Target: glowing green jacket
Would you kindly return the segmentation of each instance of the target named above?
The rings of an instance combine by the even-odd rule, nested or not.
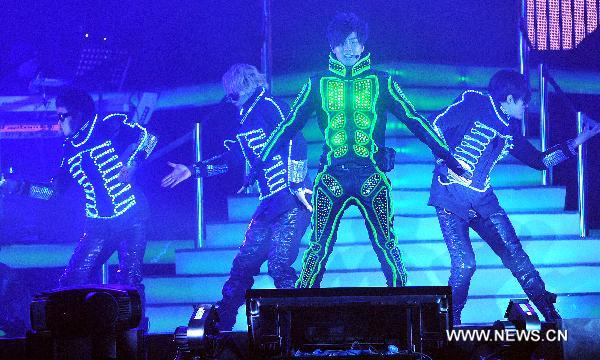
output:
[[[324,136],[325,143],[322,160],[326,166],[331,166],[349,163],[377,164],[377,159],[385,145],[385,133],[388,110],[397,117],[422,141],[428,145],[436,157],[445,160],[450,168],[454,169],[460,174],[463,170],[449,152],[446,144],[435,132],[427,120],[416,112],[413,106],[404,95],[397,81],[390,74],[372,69],[370,65],[370,55],[366,55],[352,67],[346,67],[330,54],[328,71],[312,76],[303,86],[286,118],[271,135],[261,154],[261,160],[268,159],[271,153],[280,146],[288,142],[306,123],[309,118],[316,112],[318,124]]]

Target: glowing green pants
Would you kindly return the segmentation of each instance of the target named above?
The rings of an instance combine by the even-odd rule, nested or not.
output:
[[[319,287],[321,281],[326,268],[326,264],[335,244],[339,222],[345,210],[352,205],[357,205],[364,219],[371,243],[380,263],[388,286],[393,287],[404,286],[407,278],[406,273],[393,229],[393,208],[391,198],[391,187],[389,181],[383,173],[373,166],[350,166],[342,165],[325,169],[317,175],[312,200],[314,211],[312,215],[311,234],[309,247],[304,254],[301,274],[296,284],[297,288]]]

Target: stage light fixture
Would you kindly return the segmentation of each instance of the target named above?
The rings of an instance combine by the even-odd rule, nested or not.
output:
[[[541,322],[539,317],[532,305],[530,303],[528,299],[510,299],[509,303],[505,312],[505,320],[499,320],[495,322],[494,326],[502,330],[541,330]]]
[[[176,329],[173,337],[177,347],[177,352],[176,359],[193,359],[206,357],[215,347],[215,343],[218,339],[219,331],[216,326],[218,321],[218,317],[215,306],[210,304],[200,304],[195,306],[187,326],[181,326]]]

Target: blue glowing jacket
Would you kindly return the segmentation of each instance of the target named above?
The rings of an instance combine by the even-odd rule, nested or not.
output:
[[[302,187],[310,187],[307,177],[307,152],[306,143],[301,132],[286,144],[276,149],[266,161],[260,161],[260,154],[266,143],[267,139],[275,128],[283,119],[288,110],[288,106],[283,102],[275,100],[269,96],[264,88],[259,87],[240,110],[239,127],[237,131],[235,140],[225,140],[227,151],[219,155],[192,165],[191,170],[196,177],[208,177],[226,173],[230,167],[245,161],[250,167],[250,173],[246,180],[246,185],[250,185],[256,181],[258,185],[260,205],[255,213],[255,217],[266,211],[271,217],[297,206],[295,198],[292,194],[293,190]]]
[[[497,208],[497,201],[491,187],[490,174],[496,164],[503,158],[510,154],[528,166],[540,170],[554,166],[576,154],[571,140],[557,145],[543,152],[536,149],[521,133],[518,121],[512,120],[501,112],[498,104],[487,94],[472,90],[467,90],[462,95],[433,121],[433,127],[448,145],[454,158],[465,164],[468,168],[462,176],[469,179],[471,183],[460,183],[447,176],[447,167],[439,159],[433,178],[429,205],[443,207],[456,213],[466,213],[463,208],[470,206],[475,208],[479,205],[489,204],[488,208]],[[475,210],[481,212],[486,212],[484,208]]]
[[[44,184],[26,183],[21,192],[26,193],[32,197],[47,200],[58,194],[63,193],[74,179],[84,192],[85,198],[85,214],[88,219],[110,219],[119,217],[135,208],[142,195],[140,191],[132,181],[125,183],[118,180],[119,173],[124,166],[133,167],[139,161],[147,158],[154,148],[157,142],[157,138],[140,125],[129,121],[126,114],[112,114],[100,119],[97,115],[91,120],[87,122],[73,135],[66,138],[63,144],[63,156],[58,174],[53,178],[51,184]]]

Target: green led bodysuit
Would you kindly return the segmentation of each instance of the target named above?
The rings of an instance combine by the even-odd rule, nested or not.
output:
[[[385,146],[386,112],[391,111],[421,140],[429,146],[436,156],[447,161],[448,165],[460,173],[458,164],[451,156],[445,143],[433,130],[429,123],[417,113],[412,105],[406,98],[396,80],[386,73],[371,69],[369,55],[362,58],[352,67],[347,67],[330,55],[328,71],[311,77],[303,87],[296,99],[288,116],[271,135],[261,155],[261,159],[267,159],[273,150],[284,144],[302,128],[315,111],[318,123],[324,137],[325,143],[321,169],[315,180],[312,199],[314,211],[312,217],[310,245],[303,257],[302,271],[296,287],[318,287],[323,275],[326,263],[336,239],[339,222],[345,209],[355,204],[363,215],[372,245],[380,262],[388,286],[403,286],[406,282],[406,274],[393,228],[393,206],[391,198],[391,184],[378,165],[380,152]]]

